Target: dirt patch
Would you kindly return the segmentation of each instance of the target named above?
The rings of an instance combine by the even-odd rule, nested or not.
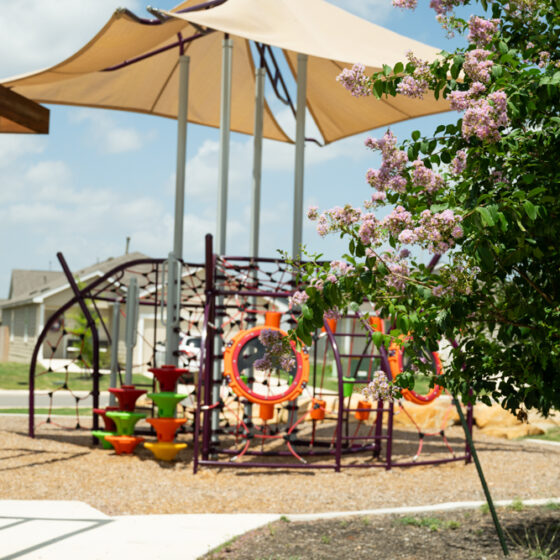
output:
[[[40,499],[81,500],[108,515],[189,513],[312,513],[334,511],[352,511],[387,507],[418,506],[455,501],[485,500],[474,465],[462,462],[386,470],[382,468],[344,468],[340,474],[330,470],[308,470],[229,468],[202,468],[195,477],[192,470],[192,436],[183,434],[177,438],[188,445],[171,464],[155,460],[151,452],[140,445],[132,456],[121,456],[93,445],[89,431],[64,430],[53,424],[38,426],[36,439],[26,436],[27,421],[25,417],[0,417],[0,499]],[[510,441],[488,437],[475,432],[475,439],[485,475],[495,500],[541,498],[559,497],[560,465],[560,447],[522,441]],[[418,445],[417,433],[398,430],[395,451],[410,459]],[[449,453],[444,445],[438,440],[424,446],[424,454]],[[460,427],[450,427],[448,440],[460,450]]]
[[[307,522],[293,522],[281,520],[252,531],[224,545],[202,557],[207,560],[354,560],[358,558],[383,558],[405,560],[442,559],[465,560],[482,559],[491,560],[504,558],[490,514],[479,510],[463,510],[450,512],[438,512],[422,515],[349,517]],[[544,560],[560,560],[560,509],[555,506],[536,508],[522,507],[520,503],[516,508],[502,508],[497,511],[505,532],[511,560],[527,560],[533,558]]]

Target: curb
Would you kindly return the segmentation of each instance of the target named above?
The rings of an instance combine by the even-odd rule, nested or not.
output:
[[[552,441],[541,439],[526,439],[525,441],[538,444],[542,444],[556,446],[560,446],[560,442]]]
[[[410,506],[369,510],[338,512],[331,512],[304,514],[285,514],[282,516],[292,521],[308,521],[355,516],[369,516],[395,514],[423,513],[439,511],[450,511],[464,509],[475,509],[479,508],[487,503],[486,501],[466,501],[464,502],[452,502],[422,506]],[[539,499],[531,499],[497,500],[493,503],[497,506],[510,506],[514,503],[521,503],[526,506],[534,506],[545,505],[551,503],[560,504],[560,496],[559,498]]]

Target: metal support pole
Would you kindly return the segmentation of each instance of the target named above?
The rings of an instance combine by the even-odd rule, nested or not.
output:
[[[216,241],[217,251],[219,255],[224,255],[226,251],[227,204],[228,194],[228,183],[230,140],[231,108],[232,80],[232,68],[233,40],[226,36],[223,41],[222,73],[221,92],[220,125],[220,157],[218,187],[217,210],[217,228]]]
[[[219,255],[224,255],[226,251],[227,208],[230,142],[231,108],[232,79],[233,41],[226,35],[223,42],[220,123],[220,159],[218,185],[216,246]],[[216,315],[215,322],[217,333],[214,339],[214,357],[221,356],[223,351],[222,342],[219,331],[223,320],[221,316],[222,297],[218,297],[216,301]],[[221,359],[215,359],[213,369],[212,404],[217,403],[219,399],[219,390],[222,374]],[[218,409],[213,409],[211,416],[211,443],[217,445],[218,441],[219,413]]]
[[[138,285],[137,280],[134,276],[130,281],[127,292],[126,311],[125,338],[126,349],[125,384],[130,386],[132,383],[133,351],[136,344],[137,333],[138,313],[139,302],[138,301]]]
[[[178,351],[180,327],[180,307],[181,263],[173,253],[169,253],[168,258],[167,274],[168,278],[166,323],[166,349],[165,364],[178,366]]]
[[[185,177],[186,155],[187,129],[188,109],[188,90],[189,68],[190,58],[182,54],[179,59],[179,98],[177,128],[177,150],[176,183],[175,209],[174,238],[173,251],[176,258],[182,259],[183,255],[183,232],[184,210]]]
[[[304,167],[305,131],[306,101],[307,71],[307,55],[298,52],[297,81],[296,135],[295,159],[294,195],[293,218],[293,236],[292,257],[297,260],[300,255],[300,249],[302,241],[303,207]]]
[[[120,328],[120,302],[115,300],[113,307],[111,351],[110,376],[110,387],[113,388],[117,386],[118,360],[118,348]],[[109,406],[116,406],[116,396],[112,393],[110,393],[109,400]]]
[[[260,215],[261,199],[262,159],[263,135],[264,107],[264,93],[266,74],[266,70],[263,66],[255,70],[255,97],[253,159],[252,195],[251,214],[250,237],[250,256],[258,258],[259,252]],[[251,423],[252,421],[252,412],[253,408],[251,403],[247,402],[244,407],[244,413],[245,421]],[[252,297],[250,303],[255,309],[257,304],[257,297]],[[258,274],[255,270],[252,274],[256,287]],[[253,368],[251,366],[248,377],[253,378]],[[250,389],[253,383],[249,383]]]
[[[180,262],[183,256],[184,210],[185,179],[188,105],[189,69],[190,58],[182,54],[179,58],[179,94],[177,128],[177,156],[174,234],[173,251],[169,254],[168,267],[167,302],[166,341],[166,364],[171,364],[177,366],[180,324]]]
[[[255,114],[253,152],[253,170],[252,193],[251,219],[250,240],[250,256],[257,257],[259,253],[260,208],[261,200],[262,151],[263,141],[264,90],[266,72],[265,68],[258,68],[255,72]]]

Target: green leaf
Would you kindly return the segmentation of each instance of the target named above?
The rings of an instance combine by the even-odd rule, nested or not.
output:
[[[491,71],[491,75],[496,79],[502,76],[503,72],[503,66],[498,64],[497,64],[493,66]]]
[[[477,207],[476,210],[478,211],[481,216],[482,220],[485,225],[489,227],[493,227],[495,224],[491,211],[486,207]]]
[[[397,62],[399,63],[396,63],[393,69],[393,73],[395,74],[399,74],[403,72],[404,70],[404,66],[402,62]]]
[[[305,304],[303,304],[302,307],[302,313],[305,318],[310,320],[313,319],[313,311],[310,307]]]
[[[409,331],[409,324],[408,317],[405,315],[399,315],[397,319],[397,325],[399,329],[405,333]]]
[[[523,204],[526,213],[530,219],[534,221],[536,219],[537,215],[537,207],[534,205],[528,200],[526,200]]]
[[[494,258],[491,249],[486,245],[482,245],[478,247],[477,251],[482,267],[485,271],[489,272],[493,271],[494,267]]]
[[[421,134],[419,130],[414,130],[411,134],[412,139],[415,141],[416,141],[420,138]]]
[[[383,81],[382,80],[378,80],[374,82],[373,86],[374,92],[377,98],[381,98],[382,94],[383,94],[385,89],[385,85]]]
[[[354,301],[349,304],[350,309],[355,313],[357,313],[358,312],[360,308],[360,304]]]
[[[376,331],[372,333],[372,336],[373,344],[378,348],[383,345],[384,337],[382,333],[377,331]]]
[[[500,221],[502,231],[505,232],[506,232],[508,228],[508,224],[504,214],[502,212],[498,212],[498,217]]]
[[[390,66],[386,64],[384,64],[383,67],[383,73],[385,76],[389,76],[391,74],[392,70]]]

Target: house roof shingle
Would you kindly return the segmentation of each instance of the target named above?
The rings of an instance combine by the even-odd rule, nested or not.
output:
[[[65,274],[60,271],[47,271],[14,269],[12,273],[10,288],[9,298],[0,303],[0,307],[11,307],[19,303],[23,304],[44,293],[63,287],[68,283]],[[150,258],[146,255],[139,252],[133,252],[103,261],[73,272],[80,279],[97,272],[103,274],[122,263],[139,259]]]

